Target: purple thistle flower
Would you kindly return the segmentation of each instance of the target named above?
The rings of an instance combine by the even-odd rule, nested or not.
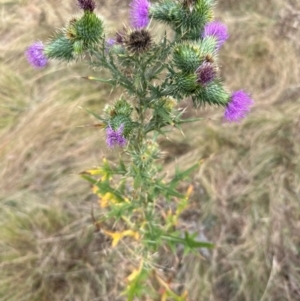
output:
[[[34,67],[38,69],[43,68],[47,65],[48,61],[48,58],[45,56],[44,51],[44,46],[42,42],[38,41],[36,42],[35,42],[30,46],[27,49],[25,53],[26,56],[29,63]]]
[[[116,37],[115,40],[116,43],[122,45],[124,41],[125,33],[121,31],[117,31],[115,37]]]
[[[109,148],[113,148],[118,145],[122,147],[123,147],[126,145],[127,141],[126,139],[123,135],[124,126],[122,123],[121,125],[116,131],[112,129],[112,128],[109,124],[109,126],[106,130],[106,142]]]
[[[116,40],[113,38],[109,38],[108,40],[107,38],[106,45],[109,47],[111,47],[115,45],[116,44]]]
[[[110,38],[106,40],[105,45],[105,50],[108,51],[116,44],[116,40],[114,38]]]
[[[78,4],[79,7],[85,11],[88,11],[93,12],[95,8],[96,4],[95,4],[94,0],[77,0]]]
[[[250,110],[250,105],[251,107],[254,103],[254,102],[247,93],[246,94],[243,90],[239,90],[239,91],[234,92],[231,97],[231,99],[227,105],[224,115],[224,117],[227,121],[232,122],[237,122],[244,118]]]
[[[216,75],[216,69],[213,63],[205,61],[197,68],[196,72],[197,76],[197,83],[200,83],[201,85],[205,85],[213,81]]]
[[[228,32],[226,25],[218,21],[214,21],[206,24],[204,30],[203,34],[203,38],[210,36],[211,36],[215,37],[217,41],[217,45],[216,49],[218,50],[224,43],[228,38],[229,37]]]
[[[149,14],[150,2],[147,0],[132,0],[131,4],[130,5],[131,9],[130,13],[131,17],[131,23],[132,27],[138,28],[142,28],[146,27],[149,23],[150,22],[149,18]]]

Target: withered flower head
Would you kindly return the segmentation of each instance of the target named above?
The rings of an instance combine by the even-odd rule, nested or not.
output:
[[[135,30],[131,32],[130,31],[127,37],[126,36],[125,45],[127,46],[128,50],[134,53],[141,53],[146,51],[151,47],[152,41],[151,36],[148,30],[144,29],[139,29],[141,30]]]

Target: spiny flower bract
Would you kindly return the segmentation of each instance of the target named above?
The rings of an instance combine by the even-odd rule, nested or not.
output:
[[[250,107],[254,104],[254,102],[247,93],[246,93],[242,90],[241,90],[234,92],[231,96],[231,98],[225,109],[224,117],[227,121],[232,122],[237,122],[241,120],[242,118],[246,117],[247,113],[250,111]]]
[[[132,27],[138,28],[142,28],[146,27],[149,23],[149,14],[150,2],[146,0],[133,0],[130,5],[131,11],[130,9],[131,23]]]
[[[214,21],[206,24],[204,30],[203,34],[203,38],[210,36],[212,36],[216,38],[217,42],[217,49],[219,49],[229,37],[228,32],[226,25],[218,21]]]
[[[38,41],[36,42],[35,42],[27,48],[25,54],[29,63],[34,67],[40,69],[40,68],[44,68],[47,64],[48,62],[48,58],[45,56],[44,51],[44,46],[42,42]]]
[[[109,125],[107,129],[106,130],[106,142],[109,148],[114,148],[114,147],[119,145],[119,146],[123,147],[126,145],[127,141],[125,137],[123,135],[124,126],[123,124],[116,130],[115,130]]]

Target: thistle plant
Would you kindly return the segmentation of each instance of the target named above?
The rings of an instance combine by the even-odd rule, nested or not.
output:
[[[95,221],[96,228],[112,239],[112,247],[116,247],[125,242],[136,268],[132,270],[125,282],[122,294],[129,300],[148,298],[152,300],[188,300],[187,293],[176,290],[161,271],[161,262],[158,255],[163,250],[175,253],[179,246],[185,254],[204,248],[214,247],[211,243],[199,241],[196,233],[182,230],[180,222],[182,213],[189,208],[189,197],[192,191],[192,186],[185,192],[179,189],[178,185],[199,167],[200,161],[187,169],[178,169],[172,178],[166,177],[159,163],[162,157],[162,153],[157,142],[159,137],[167,135],[167,131],[173,128],[182,131],[182,124],[198,121],[195,119],[185,119],[177,105],[182,100],[187,98],[196,108],[209,105],[224,107],[224,120],[235,123],[246,116],[253,102],[249,95],[242,90],[231,93],[225,88],[220,77],[220,68],[218,62],[218,54],[228,35],[226,26],[220,22],[213,20],[214,0],[163,0],[154,4],[147,0],[133,0],[130,5],[130,19],[127,26],[112,34],[106,31],[103,20],[96,12],[96,2],[92,0],[78,0],[77,3],[82,12],[81,16],[72,18],[46,43],[36,42],[27,49],[26,55],[30,64],[37,68],[46,67],[49,61],[54,59],[66,62],[83,60],[100,73],[105,69],[111,75],[106,78],[89,76],[83,78],[104,83],[113,87],[121,86],[124,90],[121,96],[105,106],[102,114],[90,113],[98,120],[106,138],[107,148],[118,150],[119,162],[109,162],[104,158],[101,166],[81,172],[81,176],[92,184],[94,193],[98,196],[101,212]],[[162,23],[171,30],[155,36],[152,30],[154,21]]]

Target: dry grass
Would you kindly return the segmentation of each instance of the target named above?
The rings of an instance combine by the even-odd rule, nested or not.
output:
[[[190,292],[191,300],[230,301],[291,301],[300,300],[300,165],[299,161],[300,149],[300,66],[299,62],[300,8],[298,1],[281,2],[276,0],[248,1],[220,0],[217,15],[229,25],[231,37],[221,54],[223,76],[229,89],[244,89],[251,92],[257,104],[248,119],[240,125],[226,125],[221,122],[221,111],[217,109],[197,113],[212,118],[185,129],[186,137],[171,133],[171,143],[163,147],[170,153],[167,160],[176,159],[177,165],[186,166],[201,158],[205,158],[203,165],[193,178],[195,189],[193,204],[199,211],[196,221],[197,225],[211,241],[218,245],[207,257],[186,258],[178,274]],[[75,173],[99,163],[104,155],[113,158],[115,153],[107,153],[102,132],[88,127],[79,127],[95,122],[81,107],[100,111],[102,104],[113,97],[104,86],[80,80],[79,76],[86,74],[85,66],[70,66],[67,70],[63,64],[53,63],[51,67],[41,72],[33,71],[24,60],[23,49],[35,38],[46,39],[53,27],[62,25],[64,13],[70,14],[75,11],[74,1],[0,1],[0,176],[0,301],[117,300],[116,293],[125,271],[116,274],[113,267],[120,255],[110,251],[104,238],[93,230],[90,213],[92,199],[87,185]],[[108,7],[108,1],[98,1],[103,4],[101,11],[110,18],[125,14],[125,4],[121,1],[114,1],[119,9]],[[165,168],[173,171],[174,161],[169,162]]]

